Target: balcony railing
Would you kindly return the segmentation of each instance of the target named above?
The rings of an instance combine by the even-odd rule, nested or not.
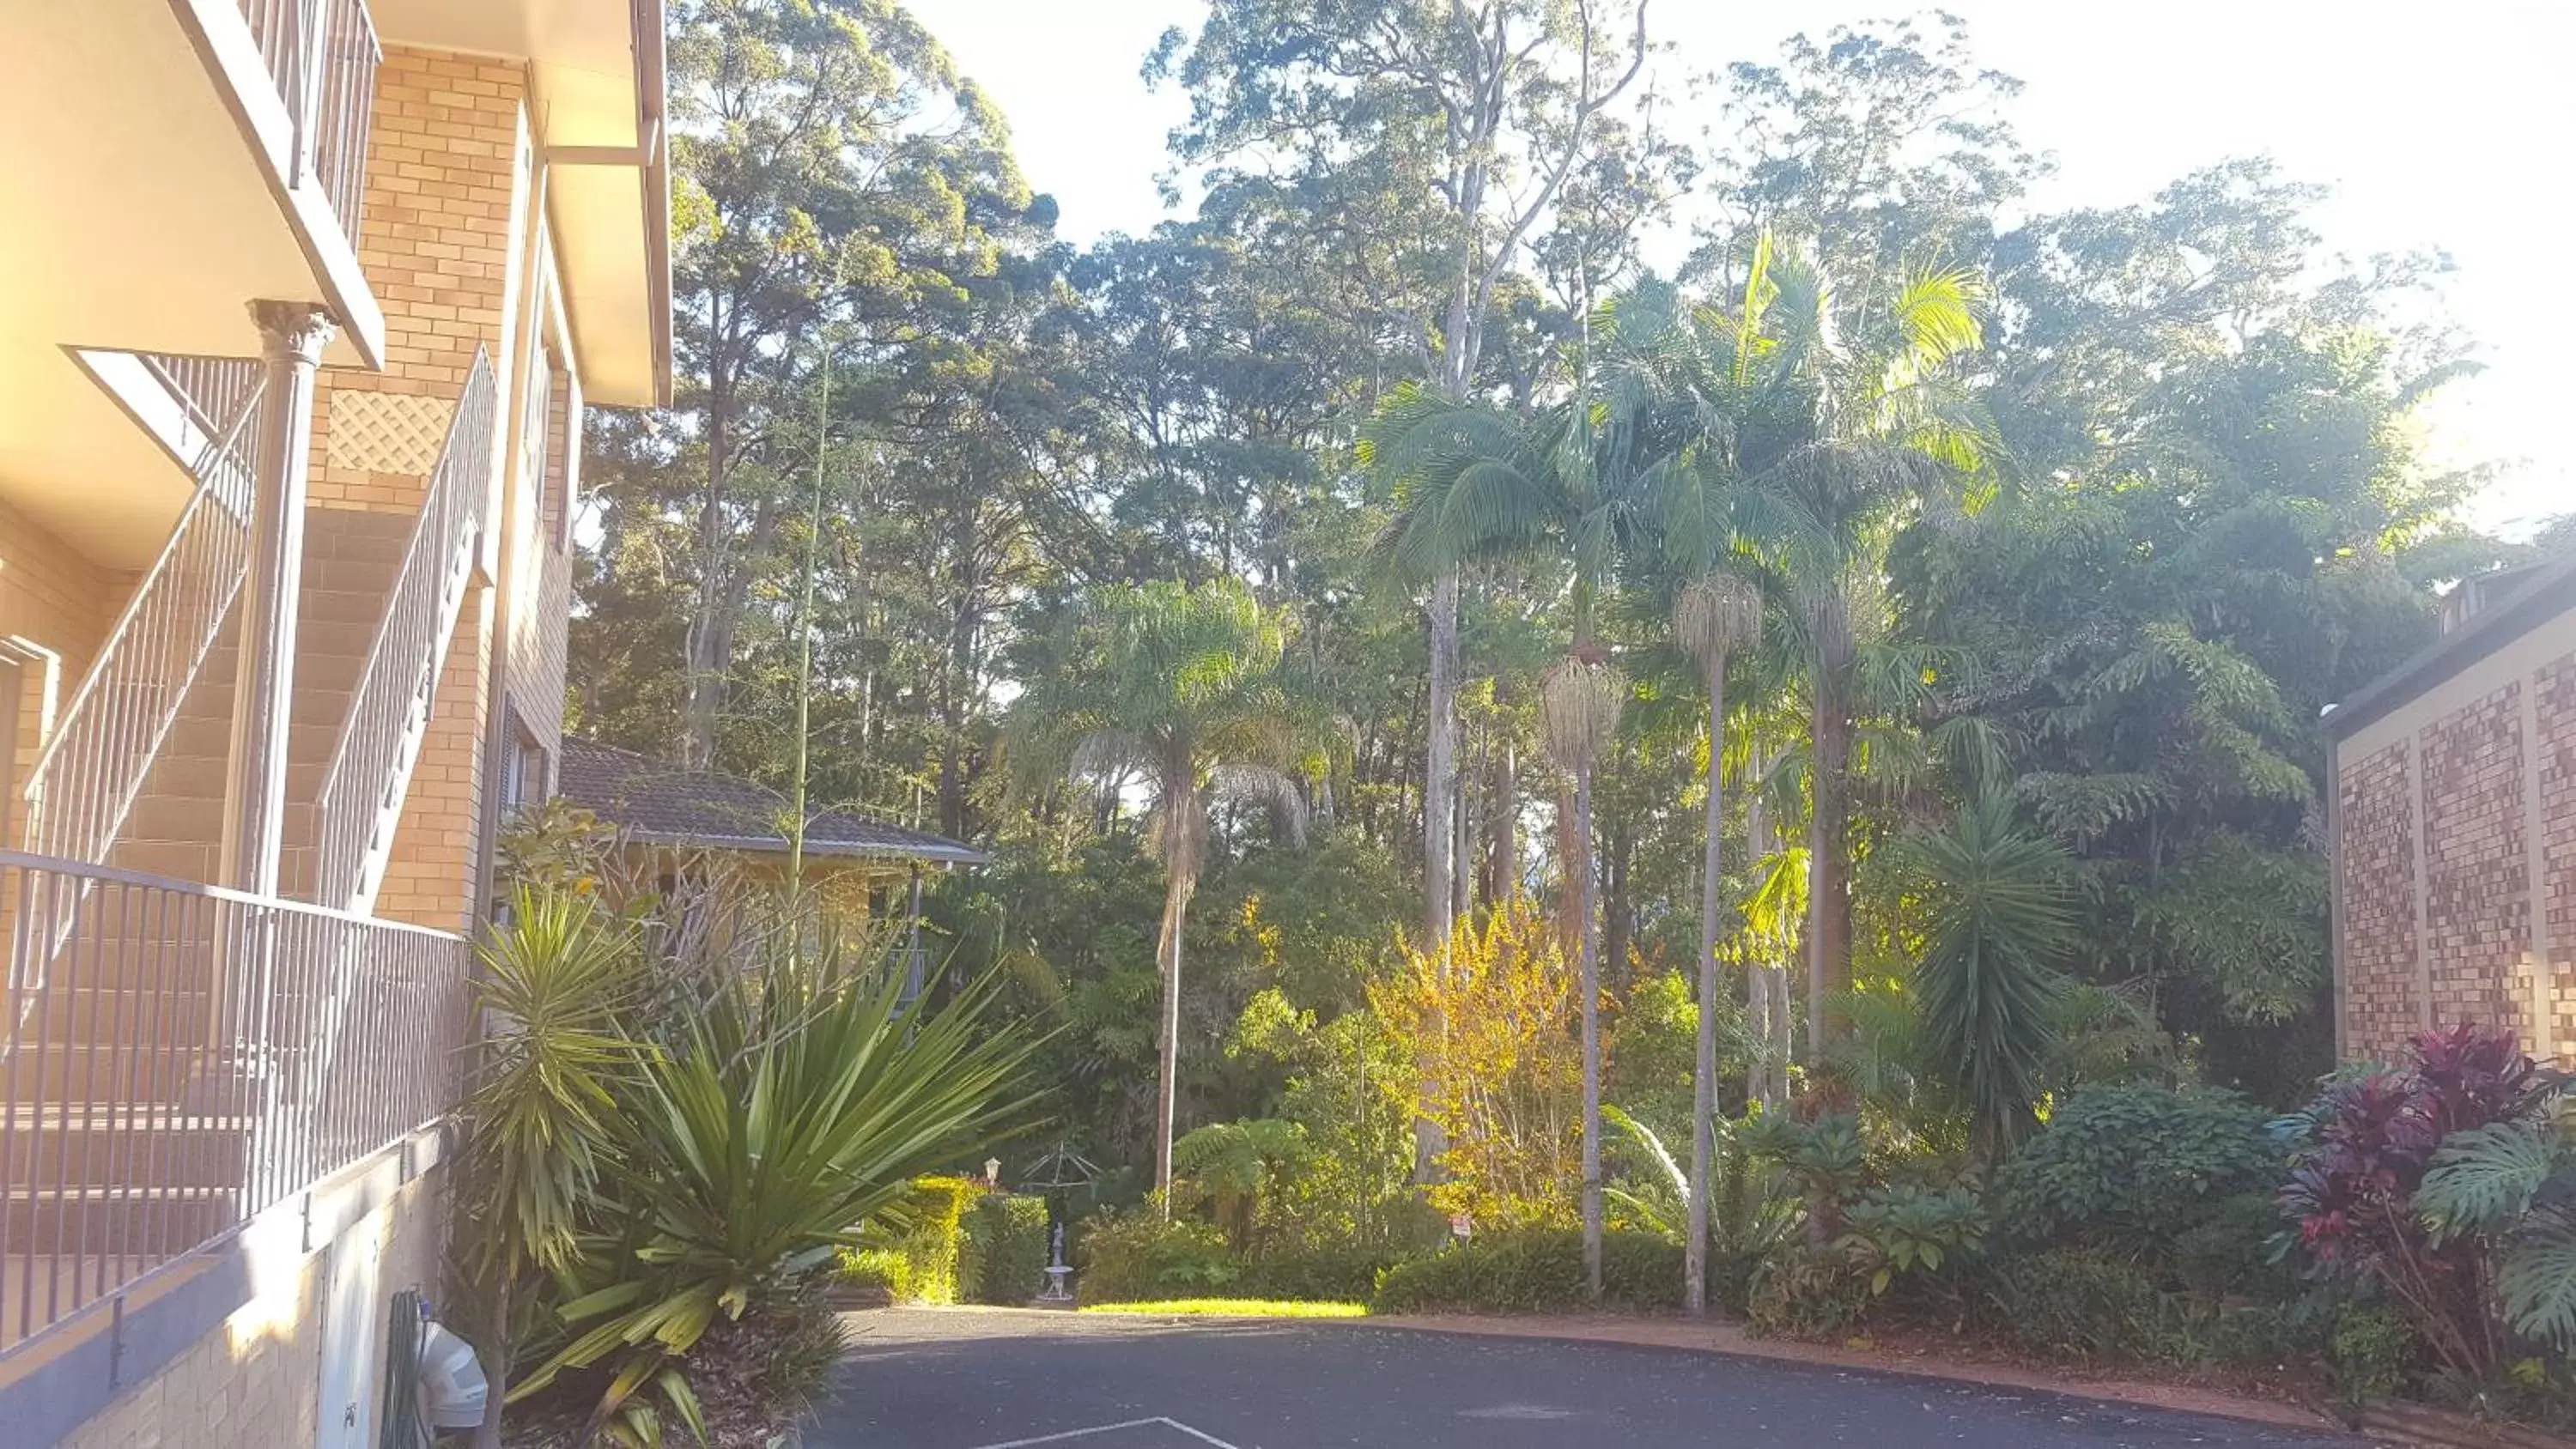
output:
[[[288,179],[290,188],[316,180],[354,250],[359,241],[366,147],[381,47],[365,0],[240,0],[241,8],[287,110],[292,129]]]
[[[5,1017],[0,1017],[0,1126],[0,1354],[102,1302],[143,1290],[147,1279],[233,1233],[266,1209],[442,1117],[455,1103],[468,1018],[466,942],[453,934],[184,882],[0,850],[0,907],[14,918]],[[68,919],[72,930],[59,950],[40,924]]]
[[[488,357],[478,348],[421,506],[420,515],[356,684],[313,807],[318,824],[314,899],[334,907],[363,910],[371,905],[435,697],[450,638],[465,596],[490,499],[496,381]]]
[[[260,441],[261,367],[255,360],[147,357],[144,362],[187,410],[208,442],[192,467],[199,486],[184,507],[169,539],[96,655],[24,786],[28,849],[37,854],[103,864],[146,780],[151,764],[222,629],[247,567],[249,513]]]

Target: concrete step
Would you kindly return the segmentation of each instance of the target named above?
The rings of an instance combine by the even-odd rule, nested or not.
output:
[[[171,952],[135,974],[143,979],[124,985],[94,983],[46,990],[42,1004],[29,1023],[30,1036],[50,1041],[120,1041],[146,1048],[193,1046],[209,1039],[215,1008],[209,957],[204,952]]]
[[[8,1125],[11,1185],[22,1190],[120,1188],[137,1195],[154,1188],[221,1187],[240,1182],[247,1159],[247,1136],[239,1118],[192,1114],[161,1104],[122,1102],[111,1107],[85,1108],[49,1104],[20,1112]]]
[[[138,1051],[118,1044],[96,1045],[81,1041],[20,1040],[8,1058],[5,1073],[10,1102],[101,1106],[133,1102],[180,1101],[213,1053],[199,1048]]]
[[[236,1188],[174,1187],[139,1195],[113,1188],[90,1188],[65,1192],[43,1188],[12,1191],[0,1208],[0,1234],[4,1234],[13,1260],[29,1250],[67,1255],[98,1254],[111,1248],[124,1256],[156,1258],[182,1254],[233,1224],[238,1210]]]

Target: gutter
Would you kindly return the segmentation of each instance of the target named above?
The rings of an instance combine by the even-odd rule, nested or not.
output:
[[[2340,740],[2459,673],[2490,654],[2576,606],[2576,553],[2546,566],[2516,590],[2327,711],[2320,724],[2329,740]]]
[[[655,406],[669,407],[673,391],[673,350],[670,170],[666,114],[667,68],[664,0],[629,0],[630,21],[635,39],[636,143],[630,146],[548,146],[542,153],[547,166],[596,166],[638,169],[641,194]]]

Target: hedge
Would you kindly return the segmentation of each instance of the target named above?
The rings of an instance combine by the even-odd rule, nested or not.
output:
[[[1572,1229],[1535,1229],[1496,1233],[1435,1254],[1398,1263],[1383,1275],[1370,1302],[1373,1313],[1463,1312],[1501,1313],[1553,1311],[1594,1306],[1585,1291],[1581,1233]],[[1655,1311],[1680,1306],[1683,1264],[1682,1247],[1655,1235],[1614,1231],[1604,1235],[1604,1306]]]
[[[842,1255],[841,1276],[845,1283],[884,1292],[892,1303],[944,1304],[959,1302],[960,1219],[967,1208],[986,1190],[962,1177],[925,1177],[914,1180],[904,1198],[886,1214],[885,1221],[867,1225],[862,1249]]]
[[[964,1214],[958,1281],[960,1292],[972,1302],[1009,1306],[1027,1303],[1041,1291],[1049,1255],[1049,1212],[1043,1197],[989,1191],[976,1199]]]

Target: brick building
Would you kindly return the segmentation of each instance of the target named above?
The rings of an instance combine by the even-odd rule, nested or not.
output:
[[[2576,1063],[2576,558],[2471,579],[2445,602],[2442,638],[2418,656],[2331,711],[2324,720],[2332,751],[2333,933],[2338,1048],[2345,1058],[2390,1059],[2419,1029],[2466,1020],[2511,1027],[2535,1056]]]
[[[578,441],[585,406],[655,406],[670,388],[669,205],[660,0],[67,0],[0,6],[0,502],[0,862],[0,934],[10,954],[0,1034],[0,1446],[376,1445],[395,1316],[439,1288],[443,1135],[470,1029],[467,936],[483,913],[499,821],[557,780]]]

